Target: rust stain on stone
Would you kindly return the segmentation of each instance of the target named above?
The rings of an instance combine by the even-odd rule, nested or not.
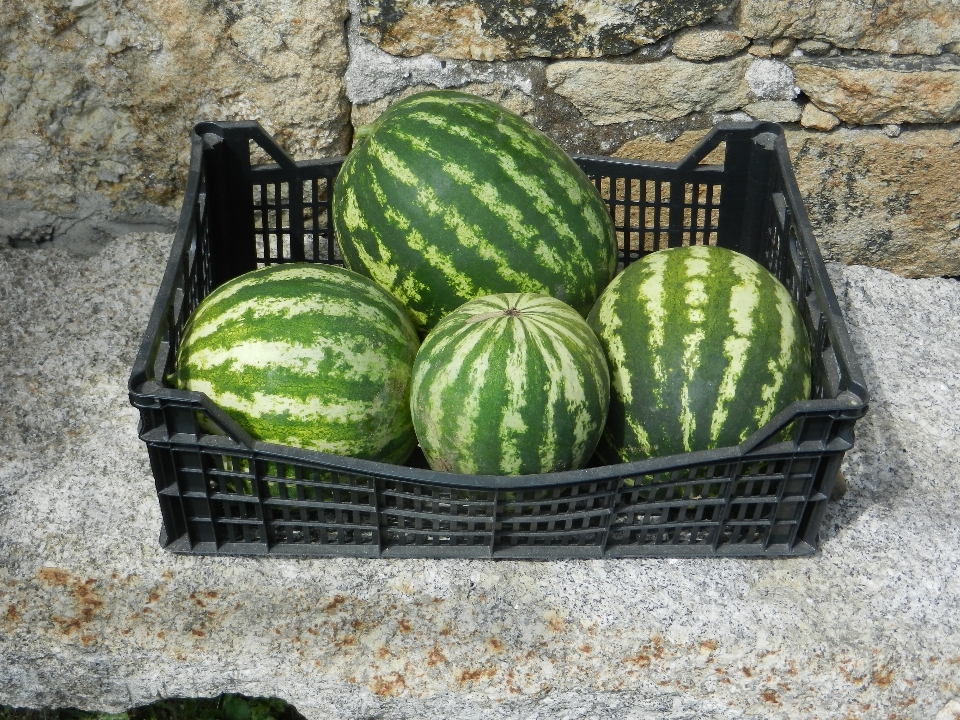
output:
[[[579,651],[585,654],[589,654],[593,651],[593,647],[589,644],[583,644],[579,649]]]
[[[716,640],[710,640],[702,641],[700,644],[701,649],[708,651],[712,651],[716,650],[717,646]]]
[[[642,668],[648,667],[651,663],[651,658],[649,654],[642,651],[633,656],[630,656],[624,659],[624,663],[634,664]]]
[[[654,635],[651,640],[653,648],[652,656],[656,659],[662,659],[664,655],[664,646],[662,637],[659,635]]]
[[[887,688],[891,685],[894,673],[893,669],[888,668],[888,667],[884,665],[871,671],[871,683],[883,688]]]
[[[56,568],[41,568],[37,574],[39,579],[45,582],[56,585],[65,586],[70,582],[72,575],[66,571]]]
[[[503,644],[498,638],[494,637],[488,640],[487,643],[491,648],[495,652],[502,652]]]
[[[741,668],[743,674],[748,678],[753,676],[753,673],[750,668],[749,668],[745,666]]]
[[[566,629],[565,622],[560,616],[555,613],[550,613],[546,615],[547,627],[552,631],[556,633],[563,633]]]
[[[396,671],[383,676],[375,675],[369,685],[369,689],[376,694],[382,697],[392,697],[402,694],[406,689],[405,677]]]
[[[333,597],[331,601],[323,608],[324,611],[330,613],[334,612],[342,605],[346,602],[346,598],[342,595],[338,595]]]
[[[15,622],[19,620],[21,616],[15,605],[11,603],[9,604],[5,614],[6,618],[11,622]]]
[[[381,646],[376,652],[375,654],[378,659],[385,659],[391,655],[389,649],[385,646]]]
[[[206,633],[202,630],[197,628],[193,628],[190,633],[197,637],[204,637]]]
[[[357,644],[356,636],[352,634],[344,636],[341,640],[334,642],[335,647],[340,648],[349,647],[353,646]]]
[[[428,654],[427,661],[428,666],[432,667],[447,662],[447,659],[438,646],[434,646]]]
[[[92,578],[84,580],[77,578],[67,571],[56,568],[43,568],[38,571],[37,576],[40,580],[56,587],[68,588],[71,595],[80,612],[74,616],[51,615],[51,620],[60,627],[62,633],[69,636],[75,631],[80,630],[81,626],[92,621],[98,610],[104,605],[104,601],[98,596],[94,589],[97,581]],[[85,646],[90,643],[84,642]]]
[[[486,678],[491,678],[495,676],[497,672],[496,668],[490,667],[482,668],[467,670],[462,670],[457,673],[457,679],[459,683],[464,684],[470,682],[476,682]]]
[[[777,692],[771,689],[768,689],[761,693],[761,697],[764,702],[775,704],[779,704],[779,696]]]
[[[853,684],[860,684],[864,682],[865,678],[864,676],[856,676],[852,673],[846,668],[841,665],[838,669],[841,675],[848,683]]]
[[[412,625],[408,620],[404,618],[398,622],[398,626],[401,633],[406,634],[412,631]]]

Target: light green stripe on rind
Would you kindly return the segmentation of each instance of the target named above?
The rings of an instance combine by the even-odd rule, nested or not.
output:
[[[547,366],[548,375],[556,380],[549,388],[546,407],[548,425],[552,424],[556,407],[562,402],[573,419],[572,444],[572,454],[576,457],[583,457],[591,448],[587,447],[591,441],[595,444],[606,418],[592,415],[586,387],[599,388],[608,382],[608,375],[604,372],[605,362],[598,344],[584,332],[585,326],[544,315],[536,318],[530,333]],[[557,445],[556,438],[550,438],[541,448],[541,461],[546,467],[555,463],[561,450]],[[583,353],[588,353],[592,358],[592,362],[584,362]]]
[[[648,274],[647,279],[640,285],[638,300],[642,304],[650,325],[650,331],[648,343],[649,352],[652,359],[652,372],[659,389],[666,381],[666,372],[660,352],[665,343],[667,328],[667,311],[664,303],[665,291],[663,277],[669,257],[655,253],[649,256],[645,270]],[[662,395],[655,391],[655,399],[658,403],[663,401]]]
[[[727,362],[718,392],[716,406],[711,419],[711,428],[710,432],[711,444],[715,447],[728,418],[730,403],[735,399],[752,343],[751,338],[754,331],[754,314],[760,302],[759,286],[761,267],[755,263],[746,261],[742,256],[733,256],[729,263],[740,283],[730,289],[730,301],[728,313],[733,325],[733,334],[724,340],[723,353]]]
[[[683,351],[681,365],[685,380],[681,389],[680,399],[681,407],[680,424],[684,449],[689,452],[693,449],[695,443],[694,439],[697,428],[697,417],[690,394],[690,388],[697,380],[697,375],[702,363],[708,359],[703,357],[703,344],[707,337],[707,332],[703,325],[706,318],[707,306],[710,300],[704,280],[710,273],[710,265],[707,253],[697,248],[692,248],[687,257],[683,267],[683,273],[687,279],[683,286],[685,292],[687,316],[681,326],[689,329],[682,339]]]
[[[758,424],[764,424],[779,410],[777,402],[785,380],[786,374],[796,362],[796,353],[799,337],[804,331],[790,296],[786,289],[777,285],[777,307],[781,320],[782,333],[780,340],[780,352],[778,358],[769,360],[768,367],[773,379],[771,383],[763,385],[760,395],[765,404],[757,409],[755,416]],[[810,389],[809,376],[805,376],[806,380],[804,395],[809,396]],[[802,347],[806,347],[805,341]]]
[[[500,472],[506,475],[516,475],[522,473],[523,465],[519,441],[528,428],[523,415],[526,408],[528,392],[526,371],[527,365],[527,346],[528,338],[524,323],[513,321],[505,318],[506,322],[500,322],[512,336],[511,348],[507,353],[504,370],[506,396],[499,427],[499,431],[503,444],[501,449]],[[553,438],[547,437],[543,440],[548,446],[554,442]]]
[[[233,371],[241,371],[246,368],[264,369],[277,368],[291,374],[300,374],[306,382],[332,364],[343,369],[337,374],[347,380],[364,377],[372,381],[384,380],[390,373],[390,361],[376,348],[366,344],[360,353],[338,341],[322,336],[317,336],[312,344],[308,345],[261,341],[253,337],[224,347],[203,347],[189,353],[192,366],[197,372],[215,372],[226,367]]]

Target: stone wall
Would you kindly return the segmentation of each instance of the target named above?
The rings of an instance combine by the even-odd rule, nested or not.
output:
[[[393,101],[430,86],[463,89],[501,102],[549,133],[568,151],[674,160],[716,121],[758,119],[784,123],[803,194],[827,259],[882,267],[909,276],[960,275],[960,183],[956,183],[960,140],[960,0],[799,0],[785,4],[767,0],[593,0],[315,0],[21,0],[0,6],[0,233],[21,244],[91,228],[106,234],[116,222],[170,222],[183,186],[190,126],[203,119],[258,119],[298,159],[345,153],[354,127],[372,121]]]

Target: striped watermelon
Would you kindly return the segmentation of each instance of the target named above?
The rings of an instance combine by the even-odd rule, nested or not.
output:
[[[347,266],[372,278],[402,301],[421,331],[430,330],[443,316],[471,298],[503,292],[526,292],[553,295],[585,316],[616,270],[617,244],[612,221],[599,193],[578,166],[546,135],[497,104],[457,91],[431,91],[417,94],[391,106],[361,138],[346,159],[334,186],[332,214],[334,229]]]
[[[607,353],[612,383],[610,413],[598,453],[608,464],[739,444],[789,403],[809,398],[811,366],[807,334],[802,320],[787,290],[771,273],[747,256],[725,249],[705,245],[661,250],[626,268],[606,289],[587,318]]]
[[[428,463],[436,470],[469,474],[518,475],[580,468],[591,458],[603,427],[609,399],[609,376],[601,345],[583,318],[567,304],[546,295],[506,293],[471,300],[444,318],[426,337],[414,363],[411,399],[414,427]]]
[[[215,289],[196,309],[187,322],[180,345],[175,383],[182,389],[204,392],[258,440],[392,463],[403,463],[416,444],[409,411],[409,382],[419,340],[410,319],[397,301],[370,280],[341,267],[301,264],[276,265],[247,273]]]

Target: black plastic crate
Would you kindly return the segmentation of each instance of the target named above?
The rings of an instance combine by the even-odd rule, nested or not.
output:
[[[174,389],[164,379],[173,371],[178,343],[188,315],[213,288],[244,272],[270,264],[301,261],[341,263],[329,219],[331,190],[343,158],[293,162],[254,121],[197,124],[184,202],[169,262],[129,382],[130,401],[142,413],[138,433],[147,446],[163,518],[161,545],[177,553],[296,556],[547,558],[650,556],[787,556],[814,553],[821,521],[845,452],[853,446],[855,423],[867,410],[867,391],[798,190],[780,126],[768,123],[720,124],[678,164],[583,156],[575,157],[607,202],[618,233],[622,267],[659,248],[711,243],[743,252],[767,266],[789,289],[807,325],[813,360],[812,399],[792,404],[739,446],[579,470],[517,477],[469,476],[429,471],[419,455],[402,467],[255,441],[203,394]],[[215,422],[227,435],[205,434],[198,426],[200,414]],[[793,442],[780,442],[781,430],[794,423]],[[703,162],[721,154],[723,165]]]

